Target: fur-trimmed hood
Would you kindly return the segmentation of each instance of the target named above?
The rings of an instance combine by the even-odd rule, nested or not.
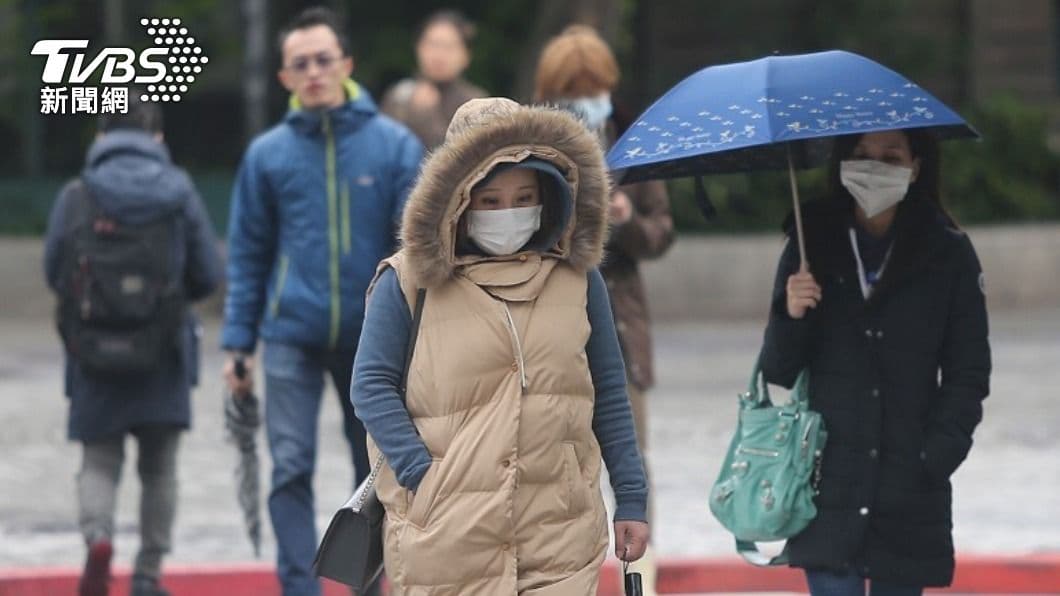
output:
[[[450,279],[458,267],[482,261],[518,260],[520,254],[498,257],[456,253],[458,223],[469,202],[470,189],[499,164],[519,162],[532,157],[553,163],[565,177],[571,189],[574,209],[557,245],[541,255],[564,260],[577,269],[586,271],[598,265],[602,259],[607,230],[607,210],[610,185],[601,148],[595,136],[570,114],[554,109],[522,106],[508,99],[488,98],[469,101],[457,111],[447,133],[445,142],[426,160],[404,211],[400,235],[405,262],[418,287],[431,287]]]

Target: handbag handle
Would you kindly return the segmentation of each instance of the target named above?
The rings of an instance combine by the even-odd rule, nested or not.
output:
[[[772,403],[768,387],[763,375],[761,365],[761,354],[759,354],[752,373],[747,392],[740,394],[741,405],[748,409],[752,409],[767,406]],[[804,410],[807,404],[809,373],[808,367],[804,367],[799,373],[792,388],[790,400]]]
[[[412,358],[414,354],[424,307],[426,292],[426,288],[418,288],[416,298],[413,317],[410,329],[409,339],[399,392],[403,406],[406,402],[407,384]],[[385,461],[385,456],[381,452],[362,486],[355,507],[358,511],[362,508],[372,488]]]

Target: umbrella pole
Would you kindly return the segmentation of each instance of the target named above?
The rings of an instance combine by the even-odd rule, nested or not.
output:
[[[801,213],[800,203],[791,147],[793,143],[789,142],[787,145],[787,156],[790,186],[793,200],[793,211],[795,219],[798,246],[800,258],[800,273],[808,272],[808,265],[806,254]]]

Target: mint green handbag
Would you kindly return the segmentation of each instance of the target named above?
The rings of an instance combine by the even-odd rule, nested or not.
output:
[[[827,437],[821,415],[808,409],[808,371],[803,370],[797,378],[788,403],[777,407],[771,402],[767,386],[762,378],[760,364],[756,363],[748,392],[741,394],[737,430],[732,440],[723,466],[710,495],[710,509],[719,522],[735,536],[737,550],[747,561],[757,565],[781,565],[787,563],[787,550],[772,559],[759,552],[754,542],[783,541],[801,532],[817,514],[814,500],[820,478],[820,463]]]

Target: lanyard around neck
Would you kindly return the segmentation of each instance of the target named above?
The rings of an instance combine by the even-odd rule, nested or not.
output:
[[[888,262],[893,248],[893,241],[890,245],[879,268],[877,269],[874,281],[870,283],[867,277],[865,268],[859,250],[855,230],[851,227],[848,231],[853,252],[855,257],[860,288],[864,299],[868,300],[872,293],[874,286],[881,277]]]

